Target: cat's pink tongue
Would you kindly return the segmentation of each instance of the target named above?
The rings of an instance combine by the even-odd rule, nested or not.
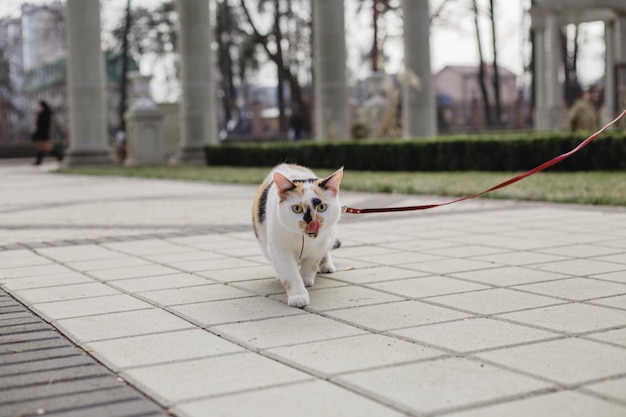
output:
[[[319,231],[320,227],[320,222],[317,220],[311,220],[307,225],[306,229],[306,233],[310,235],[317,235]]]

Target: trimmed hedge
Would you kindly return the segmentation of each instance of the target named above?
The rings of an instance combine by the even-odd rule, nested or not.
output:
[[[205,151],[207,164],[214,166],[273,166],[282,162],[298,163],[315,168],[336,168],[342,166],[352,170],[380,171],[518,171],[530,169],[575,148],[584,140],[587,136],[543,133],[499,135],[438,137],[433,139],[370,141],[272,143],[229,143],[206,147]],[[603,134],[576,154],[549,169],[559,171],[626,170],[626,134],[616,131]]]

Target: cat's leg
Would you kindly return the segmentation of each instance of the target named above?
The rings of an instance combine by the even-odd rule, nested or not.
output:
[[[314,258],[306,258],[301,261],[300,273],[303,281],[306,287],[310,287],[314,285],[316,274],[318,270],[319,260]]]
[[[298,265],[293,256],[288,253],[279,252],[277,251],[272,254],[271,260],[276,271],[278,280],[282,283],[286,290],[288,297],[288,305],[299,308],[302,308],[309,304],[309,294],[305,287],[298,269]]]
[[[336,271],[336,267],[334,266],[329,250],[326,254],[321,260],[319,263],[319,272],[324,273],[333,273]]]

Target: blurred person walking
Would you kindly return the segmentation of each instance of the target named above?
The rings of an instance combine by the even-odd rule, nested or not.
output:
[[[565,129],[570,132],[581,131],[592,133],[599,129],[599,120],[598,109],[601,103],[601,89],[596,85],[591,85],[584,93],[582,97],[575,102],[570,109],[565,122]]]
[[[46,101],[42,100],[39,103],[39,108],[36,119],[36,128],[32,135],[32,139],[35,144],[36,150],[36,158],[33,165],[40,165],[47,153],[56,157],[59,161],[62,160],[62,154],[58,149],[54,149],[50,141],[50,136],[53,112]]]

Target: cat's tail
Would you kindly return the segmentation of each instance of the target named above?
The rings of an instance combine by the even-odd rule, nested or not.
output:
[[[335,240],[332,247],[331,246],[331,250],[334,250],[340,247],[341,246],[341,242],[337,239],[335,239]]]

